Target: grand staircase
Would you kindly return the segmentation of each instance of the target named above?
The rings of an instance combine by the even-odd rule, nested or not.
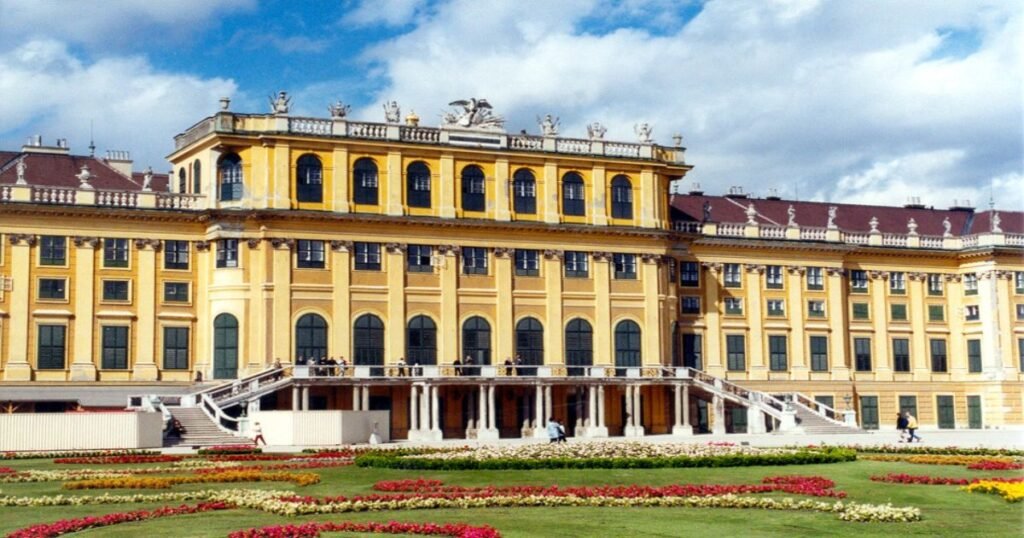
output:
[[[203,447],[222,445],[238,445],[251,444],[251,440],[224,432],[208,417],[202,409],[195,407],[188,408],[184,407],[174,407],[169,409],[173,418],[179,420],[185,431],[181,437],[165,437],[164,446],[169,447],[181,446],[190,447],[198,446]]]

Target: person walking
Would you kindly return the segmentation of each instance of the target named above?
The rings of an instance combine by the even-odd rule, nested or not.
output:
[[[407,363],[404,357],[400,357],[398,361],[397,372],[398,376],[405,377],[407,374]]]
[[[554,417],[550,417],[547,427],[547,431],[549,438],[549,443],[555,443],[559,442],[561,427]]]
[[[898,412],[897,417],[896,427],[898,432],[899,437],[898,442],[902,443],[905,441],[908,422],[907,418],[903,414]]]
[[[265,447],[267,444],[264,438],[261,425],[259,422],[255,422],[252,429],[252,432],[254,436],[253,443],[254,441],[254,446],[258,446],[261,441]]]
[[[907,442],[912,443],[916,438],[918,442],[922,442],[922,438],[916,435],[916,431],[918,428],[918,423],[916,417],[908,411],[905,414],[907,422],[907,428],[908,434]]]

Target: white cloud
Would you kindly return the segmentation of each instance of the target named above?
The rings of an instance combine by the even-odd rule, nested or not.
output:
[[[158,171],[168,166],[164,157],[174,149],[171,135],[183,131],[193,122],[215,111],[219,97],[236,93],[235,83],[222,79],[205,80],[193,76],[160,72],[139,57],[109,58],[87,64],[72,55],[65,44],[57,41],[44,40],[29,42],[11,51],[0,54],[0,94],[6,97],[0,101],[0,117],[5,119],[4,130],[0,132],[0,147],[17,149],[28,135],[41,133],[50,144],[57,138],[68,138],[73,152],[85,154],[89,139],[90,120],[94,123],[95,138],[100,149],[126,149],[132,152],[138,169],[151,164]]]
[[[389,26],[403,26],[413,21],[415,16],[426,8],[427,0],[362,0],[344,17],[342,22],[359,26],[369,26],[375,24],[381,24]]]
[[[879,202],[903,204],[906,190],[925,181],[928,196],[981,199],[996,177],[1019,179],[1021,172],[1023,10],[1010,4],[899,2],[879,11],[857,2],[775,1],[710,2],[690,24],[670,34],[631,27],[593,34],[587,23],[617,12],[598,1],[491,3],[455,0],[420,18],[415,29],[368,52],[387,82],[377,101],[394,98],[432,124],[451,98],[486,97],[509,118],[509,131],[526,127],[535,133],[534,116],[549,112],[561,116],[564,136],[583,136],[585,123],[599,119],[609,125],[609,138],[631,139],[634,122],[652,121],[657,139],[666,142],[675,131],[684,134],[695,169],[691,176],[713,193],[733,184],[800,192],[802,198],[854,199],[858,195],[839,183],[874,177]],[[930,59],[950,27],[975,29],[981,37],[979,49],[966,56]],[[379,104],[365,109],[366,118],[378,118]],[[943,206],[947,198],[924,201]]]

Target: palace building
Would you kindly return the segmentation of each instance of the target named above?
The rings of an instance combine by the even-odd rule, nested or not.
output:
[[[175,137],[170,174],[136,173],[125,151],[104,158],[71,155],[63,141],[49,148],[37,140],[0,156],[0,402],[10,413],[126,407],[130,395],[169,395],[200,408],[224,430],[244,431],[245,416],[268,410],[389,410],[389,438],[491,438],[541,435],[549,416],[571,425],[570,434],[592,437],[859,427],[888,427],[893,413],[909,409],[926,428],[1021,428],[1024,422],[1024,211],[869,206],[755,198],[736,189],[724,196],[669,193],[690,169],[678,136],[669,147],[652,143],[650,126],[637,125],[635,142],[610,141],[599,123],[588,126],[588,138],[560,137],[557,118],[543,118],[540,135],[509,134],[484,100],[456,101],[440,127],[426,127],[388,102],[382,123],[352,121],[341,103],[330,107],[331,118],[294,117],[283,91],[267,114],[234,113],[228,104]]]

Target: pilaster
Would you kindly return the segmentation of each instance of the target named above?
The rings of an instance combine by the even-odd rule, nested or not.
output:
[[[703,359],[705,370],[711,375],[721,377],[725,375],[726,363],[722,348],[723,338],[721,324],[721,310],[724,306],[720,304],[719,290],[721,284],[722,264],[713,262],[703,264],[705,276],[703,280],[704,296],[705,322],[707,326],[704,341],[706,352]]]
[[[643,170],[640,175],[640,194],[638,203],[634,203],[634,207],[640,208],[640,226],[646,228],[653,228],[657,227],[657,221],[654,213],[654,209],[656,205],[657,197],[655,186],[655,177],[653,171],[649,170]]]
[[[659,301],[659,287],[660,281],[658,267],[661,262],[661,256],[645,254],[641,256],[642,284],[644,292],[644,327],[642,331],[642,341],[641,348],[642,352],[641,365],[656,365],[662,363],[661,332]]]
[[[135,326],[135,358],[132,379],[142,381],[153,381],[158,379],[159,375],[155,354],[156,343],[155,332],[156,310],[156,257],[161,248],[160,240],[137,239],[134,243],[137,254],[137,273],[136,290],[137,320]],[[76,329],[76,337],[81,334]]]
[[[32,379],[32,368],[28,361],[28,337],[30,329],[29,314],[33,275],[31,269],[31,248],[36,242],[35,235],[19,234],[10,234],[9,238],[11,246],[10,253],[10,261],[11,275],[14,280],[10,295],[10,310],[8,340],[8,359],[4,373],[4,381],[26,381]]]
[[[97,371],[93,356],[95,287],[91,285],[80,285],[76,287],[74,327],[75,336],[72,348],[70,375],[71,381],[96,381]],[[70,241],[74,244],[75,266],[75,283],[95,283],[95,250],[100,244],[100,239],[93,237],[75,237]],[[139,290],[143,289],[140,281]],[[136,350],[136,357],[140,356]]]
[[[888,334],[887,329],[889,314],[886,301],[886,296],[888,285],[888,273],[883,271],[868,271],[870,281],[869,288],[873,329],[875,336],[872,340],[872,359],[875,380],[891,380],[893,375],[890,357],[888,339],[883,336]]]
[[[402,179],[403,175],[401,151],[389,151],[387,155],[386,184],[385,196],[386,204],[386,215],[399,216],[404,214],[403,197],[404,192]]]
[[[851,345],[849,331],[847,330],[846,313],[845,288],[843,278],[844,272],[842,268],[826,268],[827,307],[830,336],[829,341],[829,357],[833,380],[842,381],[848,381],[850,377],[851,365],[846,350]]]
[[[753,264],[746,264],[744,288],[746,293],[746,317],[749,329],[749,347],[748,351],[749,361],[749,378],[755,380],[762,380],[767,379],[768,367],[766,356],[765,340],[763,326],[764,313],[763,297],[761,286],[762,276],[767,268],[763,265]]]
[[[201,372],[205,378],[211,377],[212,371],[212,326],[213,322],[210,315],[211,307],[209,296],[209,289],[212,276],[212,243],[208,241],[196,241],[194,245],[194,260],[197,277],[193,294],[198,322],[195,328],[193,368],[194,372]]]
[[[611,325],[610,302],[610,269],[612,254],[607,252],[594,252],[592,256],[592,262],[595,297],[594,355],[594,366],[602,365],[607,366],[613,365],[613,351],[611,339],[613,332]]]
[[[288,362],[294,361],[291,339],[293,333],[291,319],[291,280],[292,250],[295,240],[274,238],[270,242],[274,286],[273,293],[272,316],[274,329],[273,336],[273,357],[279,357]]]
[[[440,197],[439,214],[441,218],[453,218],[456,216],[455,205],[455,190],[456,186],[454,156],[449,154],[443,154],[440,158],[440,178],[439,182],[440,192]]]
[[[608,200],[609,192],[608,183],[606,177],[606,168],[602,165],[595,165],[592,169],[591,176],[592,190],[591,207],[588,212],[592,217],[592,225],[603,226],[608,225],[608,208],[610,200]]]
[[[792,380],[807,380],[809,376],[808,354],[807,350],[808,342],[804,328],[805,310],[805,302],[802,292],[803,275],[806,271],[804,267],[796,266],[786,267],[787,314],[790,330],[790,375]]]
[[[510,171],[509,160],[504,158],[498,158],[495,163],[494,175],[495,183],[495,219],[498,221],[511,221]]]
[[[350,355],[351,351],[351,305],[350,301],[351,255],[353,243],[349,241],[331,241],[331,262],[333,287],[332,292],[332,314],[333,320],[331,332],[334,339],[329,338],[333,343],[331,355],[340,355],[346,358],[351,363]]]
[[[559,208],[559,190],[560,182],[558,176],[557,164],[553,162],[545,162],[543,170],[543,177],[538,186],[538,213],[543,216],[543,221],[547,223],[556,223],[560,222]]]
[[[346,213],[350,211],[349,196],[349,168],[348,164],[349,158],[347,147],[336,147],[333,149],[332,190],[332,196],[333,204],[332,208],[334,212]]]
[[[450,362],[454,358],[460,355],[458,348],[459,323],[458,314],[458,273],[460,248],[455,246],[443,247],[441,254],[445,256],[445,261],[440,270],[441,299],[440,327],[438,355],[438,363]],[[495,254],[495,271],[497,276],[499,262]]]
[[[559,363],[564,362],[563,343],[563,313],[562,284],[563,278],[562,269],[564,252],[560,250],[546,250],[544,254],[544,275],[546,295],[546,328],[544,332],[545,342],[545,364],[551,364],[553,360]],[[506,327],[498,330],[508,330]]]
[[[497,288],[496,323],[497,328],[496,335],[496,348],[495,363],[499,362],[505,357],[512,356],[514,352],[513,338],[515,333],[511,329],[513,325],[513,278],[512,263],[513,250],[508,248],[495,248],[494,253],[494,266],[495,284]],[[453,322],[450,336],[453,349],[451,357],[458,356],[458,350],[454,349],[455,345],[454,341],[459,332],[457,314],[453,314]]]
[[[386,323],[385,364],[390,364],[396,361],[398,357],[405,353],[405,263],[406,244],[390,243],[386,245],[386,264],[388,292],[387,319]]]
[[[273,168],[271,185],[273,194],[272,199],[268,205],[277,209],[286,209],[290,208],[292,203],[291,190],[292,179],[290,158],[289,153],[289,145],[281,143],[277,143],[270,149],[273,153]]]

